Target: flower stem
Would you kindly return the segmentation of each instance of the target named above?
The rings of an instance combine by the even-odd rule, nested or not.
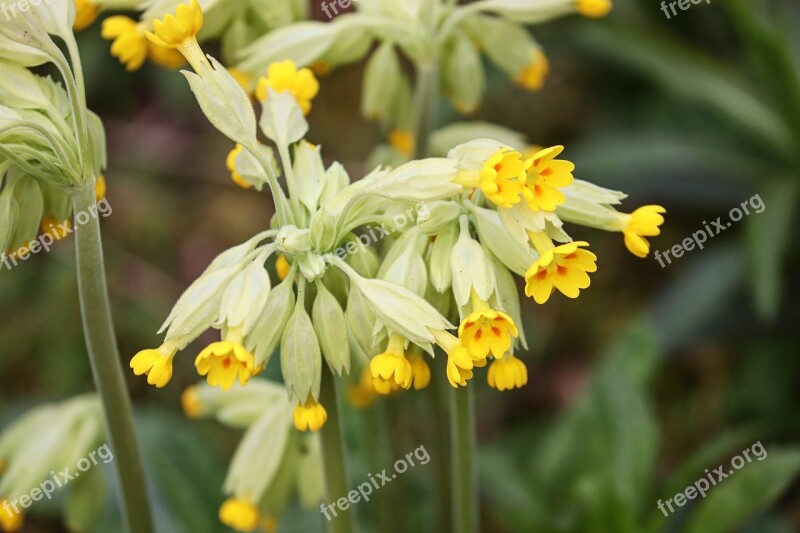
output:
[[[351,486],[348,480],[344,449],[344,435],[341,427],[340,412],[334,377],[327,365],[323,365],[322,380],[320,394],[320,400],[328,415],[327,421],[321,430],[322,450],[326,487],[326,502],[332,502],[347,495]],[[332,533],[351,533],[355,532],[352,511],[339,511],[337,515],[332,517],[327,523],[327,532]]]
[[[415,159],[430,157],[430,137],[436,123],[439,92],[438,81],[438,70],[435,62],[417,64],[416,75],[417,73],[414,102],[415,106],[413,119],[414,123],[415,144],[414,155]]]
[[[107,290],[99,222],[97,216],[89,216],[89,222],[76,229],[77,270],[83,326],[89,358],[96,387],[103,406],[108,439],[115,455],[114,462],[122,498],[121,505],[124,524],[128,533],[149,533],[153,531],[149,503],[140,453],[134,427],[132,408],[124,377],[113,326]],[[74,191],[72,201],[75,215],[83,212],[90,214],[96,209],[93,182],[91,186]]]
[[[441,370],[441,374],[435,371],[432,377],[429,389],[424,391],[428,412],[432,413],[432,455],[438,458],[435,465],[436,470],[434,486],[438,501],[436,507],[438,522],[438,531],[446,532],[452,529],[452,499],[451,484],[452,458],[449,453],[450,431],[450,418],[448,398],[450,386],[443,378],[445,369],[443,365],[438,365],[438,359],[433,361],[435,365],[431,370]]]
[[[478,500],[476,468],[474,409],[473,387],[469,386],[461,389],[453,389],[451,393],[452,427],[451,425],[452,491],[454,495],[453,508],[453,530],[462,533],[475,533],[478,529]]]

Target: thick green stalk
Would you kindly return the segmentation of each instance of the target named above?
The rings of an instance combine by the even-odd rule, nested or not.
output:
[[[464,388],[451,390],[451,399],[452,432],[451,441],[452,473],[452,490],[454,495],[453,508],[453,532],[464,533],[476,533],[478,529],[478,503],[476,453],[476,439],[475,435],[473,385]]]
[[[450,424],[449,401],[450,387],[444,378],[445,366],[438,364],[438,357],[431,366],[433,372],[429,389],[425,391],[424,398],[427,404],[428,413],[432,413],[432,446],[431,455],[436,458],[435,465],[435,489],[438,502],[436,508],[438,523],[438,531],[444,532],[451,531],[452,525],[452,501],[451,484],[452,458],[449,452],[450,448]]]
[[[346,497],[351,488],[348,477],[344,449],[344,437],[341,425],[339,404],[335,386],[335,379],[327,365],[323,365],[322,380],[320,394],[320,400],[328,415],[327,421],[321,430],[322,450],[326,487],[326,497],[325,502],[334,502],[340,498]],[[332,533],[351,533],[355,532],[354,525],[353,510],[349,509],[345,511],[337,510],[337,515],[332,517],[327,523],[327,532]]]
[[[88,354],[96,387],[103,406],[108,440],[114,452],[114,463],[120,488],[122,513],[126,531],[130,533],[149,533],[153,531],[150,508],[140,453],[134,427],[132,408],[128,394],[114,332],[107,290],[101,238],[93,185],[73,192],[73,207],[76,217],[82,212],[90,215],[87,223],[76,228],[77,269],[82,318]]]

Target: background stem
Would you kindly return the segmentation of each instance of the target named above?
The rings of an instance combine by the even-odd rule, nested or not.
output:
[[[453,389],[450,394],[452,423],[451,454],[453,463],[452,478],[452,491],[454,496],[453,507],[453,532],[464,533],[476,533],[478,522],[478,505],[476,457],[475,451],[476,445],[474,417],[474,386],[468,386],[463,388]]]
[[[120,487],[123,521],[129,533],[149,533],[153,531],[150,508],[139,449],[135,432],[131,403],[128,394],[114,332],[107,290],[99,222],[96,214],[89,217],[88,223],[76,228],[77,270],[82,318],[88,354],[97,391],[103,406],[108,439],[114,453],[114,465]],[[92,185],[74,192],[72,200],[75,215],[84,212],[90,215],[95,207],[94,183],[92,179]]]
[[[326,410],[328,415],[327,421],[321,430],[322,450],[326,487],[326,496],[325,503],[330,503],[342,497],[346,497],[351,488],[348,477],[344,449],[344,440],[341,425],[338,398],[335,387],[335,380],[328,366],[323,364],[322,380],[320,394],[320,401]],[[337,510],[337,515],[327,522],[327,530],[331,533],[351,533],[355,532],[354,525],[353,512],[352,508],[345,511]]]
[[[417,64],[416,74],[417,74],[415,90],[414,127],[415,142],[414,159],[430,157],[430,136],[436,123],[439,93],[438,80],[438,70],[435,62]]]

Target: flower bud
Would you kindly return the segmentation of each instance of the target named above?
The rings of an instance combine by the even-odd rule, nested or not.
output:
[[[311,319],[306,311],[302,301],[298,300],[284,332],[281,342],[281,370],[291,402],[304,402],[311,395],[314,399],[318,399],[321,377],[321,354],[319,345]]]
[[[312,313],[313,323],[323,355],[330,368],[339,376],[350,371],[350,356],[346,323],[344,313],[336,298],[329,292],[323,283],[317,282],[318,293],[313,306]]]

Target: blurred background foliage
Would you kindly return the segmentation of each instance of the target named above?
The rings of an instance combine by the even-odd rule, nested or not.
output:
[[[667,207],[667,222],[652,249],[665,250],[757,193],[767,206],[666,267],[628,255],[618,235],[575,231],[575,239],[587,238],[600,259],[592,285],[576,302],[556,297],[544,307],[525,301],[530,383],[520,391],[500,394],[477,382],[483,531],[594,531],[787,532],[800,530],[800,421],[796,407],[800,401],[800,284],[795,276],[800,266],[797,202],[800,171],[800,5],[794,0],[713,0],[695,5],[668,20],[654,0],[616,0],[613,15],[598,22],[571,17],[536,29],[553,71],[541,93],[525,93],[497,73],[490,74],[488,97],[473,119],[495,122],[524,133],[533,145],[564,144],[578,176],[631,194],[626,207],[657,203]],[[109,141],[108,198],[114,212],[102,222],[116,324],[124,357],[157,343],[155,332],[178,295],[219,251],[243,240],[267,224],[272,212],[266,196],[238,189],[226,174],[225,157],[231,146],[206,123],[182,77],[149,65],[131,76],[110,56],[96,24],[80,35],[91,108],[104,119]],[[92,388],[79,320],[72,241],[63,241],[49,254],[36,256],[0,277],[0,428],[33,405],[81,394]],[[183,356],[170,386],[158,392],[132,376],[129,383],[137,406],[160,522],[165,531],[220,532],[216,516],[225,468],[240,435],[211,422],[188,422],[180,412],[180,392],[197,379],[188,356]],[[382,138],[378,127],[358,118],[362,64],[343,68],[321,79],[322,90],[311,114],[311,141],[322,145],[326,161],[340,160],[354,176],[366,172],[362,162]],[[358,416],[391,417],[391,426],[404,429],[402,440],[384,448],[406,452],[429,439],[432,414],[420,420],[420,400],[409,394],[348,417],[352,448],[359,452],[352,466],[353,479],[362,479],[372,464],[386,466],[403,454],[369,457],[375,443],[365,434]],[[431,508],[439,455],[427,466],[412,470],[400,489],[387,489],[383,498],[409,517],[392,530],[436,531]],[[769,458],[752,464],[666,519],[655,506],[756,441],[763,442]],[[320,513],[290,510],[279,531],[310,531],[321,526]],[[58,520],[32,516],[27,531],[61,531]],[[110,498],[108,514],[96,531],[118,531]],[[443,102],[441,123],[459,119]]]

